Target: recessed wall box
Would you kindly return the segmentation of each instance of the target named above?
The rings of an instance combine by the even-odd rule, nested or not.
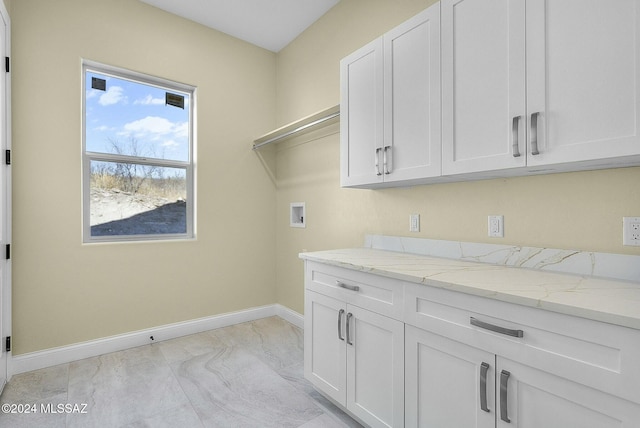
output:
[[[303,202],[295,202],[290,204],[290,227],[306,228],[306,224],[305,203]]]

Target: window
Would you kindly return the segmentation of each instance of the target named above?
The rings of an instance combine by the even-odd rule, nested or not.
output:
[[[194,234],[194,211],[193,122],[195,89],[189,86],[112,67],[83,61],[83,240],[87,242],[192,238]]]

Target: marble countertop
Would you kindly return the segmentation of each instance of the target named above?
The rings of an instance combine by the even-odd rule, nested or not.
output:
[[[361,248],[300,253],[300,258],[420,284],[453,290],[479,296],[609,323],[640,330],[640,282],[634,282],[542,271],[538,270],[441,258],[407,253]]]

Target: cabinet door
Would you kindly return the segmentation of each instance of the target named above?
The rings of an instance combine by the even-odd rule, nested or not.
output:
[[[341,118],[340,122],[341,150],[341,186],[354,186],[382,182],[383,116],[383,43],[381,37],[343,59],[340,64],[341,76]]]
[[[565,428],[569,427],[592,428],[626,428],[637,427],[640,420],[640,405],[599,391],[548,373],[503,358],[497,357],[497,400],[499,404],[497,419],[499,428]],[[503,389],[506,394],[506,400],[503,395]],[[503,372],[509,373],[508,378]]]
[[[489,428],[495,426],[495,355],[417,328],[406,325],[405,371],[406,395],[406,427],[446,427]],[[486,399],[487,412],[481,409],[483,389]],[[486,382],[481,382],[481,376],[485,376]],[[482,363],[489,366],[483,371]]]
[[[318,389],[336,401],[344,406],[346,402],[346,350],[344,336],[345,304],[335,299],[307,290],[305,294],[305,304],[304,367],[305,377]]]
[[[384,153],[386,160],[383,166],[385,182],[400,181],[440,176],[441,172],[440,43],[440,4],[437,3],[384,35]]]
[[[604,159],[640,153],[640,6],[637,0],[602,1],[598,0],[527,0],[526,18],[527,34],[527,77],[528,129],[533,130],[532,115],[537,113],[536,133],[539,155],[529,156],[528,163],[533,166],[568,162]]]
[[[404,427],[404,323],[348,304],[349,329],[347,351],[347,407],[353,414],[372,427]]]
[[[525,8],[524,0],[442,0],[442,102],[443,142],[442,173],[446,175],[513,168],[525,165],[524,147],[525,127]]]

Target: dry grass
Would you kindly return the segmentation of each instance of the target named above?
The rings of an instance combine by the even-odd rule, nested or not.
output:
[[[95,172],[91,174],[91,188],[96,188],[104,190],[113,191],[165,199],[171,201],[186,200],[186,182],[185,178],[174,178],[124,177],[112,174]]]

